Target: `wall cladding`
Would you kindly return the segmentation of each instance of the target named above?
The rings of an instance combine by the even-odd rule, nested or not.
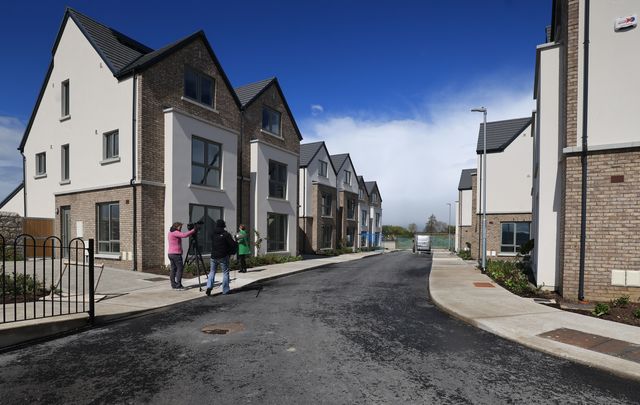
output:
[[[15,240],[15,238],[23,233],[23,224],[24,218],[16,213],[0,211],[0,234],[4,238],[4,242],[7,246],[11,246]],[[18,246],[19,254],[22,255],[22,248]],[[23,243],[19,241],[18,243]]]

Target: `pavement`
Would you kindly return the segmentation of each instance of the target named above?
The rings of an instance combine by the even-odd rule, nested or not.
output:
[[[612,373],[627,378],[640,380],[640,328],[628,325],[565,311],[537,303],[532,299],[522,298],[507,291],[477,269],[475,263],[467,262],[446,251],[434,251],[432,268],[429,280],[429,287],[431,298],[437,307],[453,316],[479,328],[533,349]]]
[[[530,348],[629,378],[640,380],[640,328],[560,310],[514,295],[477,270],[474,263],[466,262],[445,250],[441,251],[434,250],[432,268],[429,279],[429,288],[432,301],[443,311],[474,326]],[[138,316],[160,308],[203,297],[205,278],[183,279],[184,291],[170,290],[168,276],[105,268],[96,293],[96,324],[101,325],[117,320]],[[84,313],[33,320],[0,324],[0,352],[32,341],[59,335],[87,327],[88,314]],[[347,254],[251,268],[247,273],[231,272],[231,289],[236,290],[260,282],[331,264],[361,259],[382,253],[382,251]],[[221,275],[218,271],[212,295],[221,295]]]

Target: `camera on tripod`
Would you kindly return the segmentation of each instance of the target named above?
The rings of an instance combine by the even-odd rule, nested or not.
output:
[[[195,229],[193,228],[197,226],[195,225],[200,225],[204,224],[204,221],[201,220],[193,223],[188,223],[187,225],[187,229],[190,230]]]

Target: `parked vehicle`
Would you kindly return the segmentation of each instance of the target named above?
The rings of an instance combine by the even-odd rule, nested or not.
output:
[[[414,237],[413,253],[417,253],[419,254],[423,252],[430,253],[431,251],[431,239],[430,235],[420,234],[415,234]]]

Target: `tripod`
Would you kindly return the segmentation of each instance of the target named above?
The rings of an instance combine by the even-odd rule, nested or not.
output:
[[[201,280],[200,281],[201,272],[207,274],[206,272],[207,268],[204,263],[199,247],[196,234],[189,236],[189,246],[186,257],[184,263],[184,267],[186,268],[188,264],[196,263],[195,264],[197,271],[199,291],[202,291]]]

